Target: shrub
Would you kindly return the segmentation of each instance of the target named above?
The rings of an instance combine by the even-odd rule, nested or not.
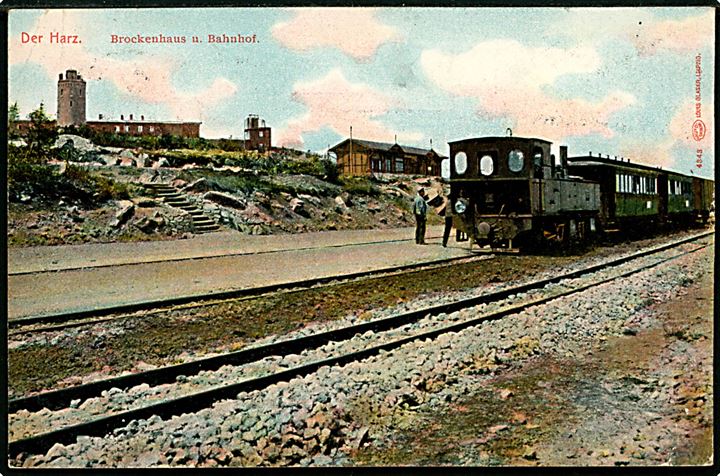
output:
[[[19,201],[21,196],[26,194],[31,196],[35,195],[52,196],[56,191],[56,182],[54,178],[56,174],[53,167],[47,164],[46,157],[41,153],[28,147],[17,147],[8,145],[8,169],[7,173],[8,193],[9,201]]]
[[[380,191],[377,186],[374,185],[370,179],[363,177],[343,177],[340,181],[343,189],[349,193],[354,194],[373,196],[379,195]]]

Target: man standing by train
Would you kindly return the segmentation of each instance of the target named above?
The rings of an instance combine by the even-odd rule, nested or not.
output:
[[[416,221],[416,227],[415,238],[416,244],[425,244],[426,219],[427,209],[427,204],[425,200],[425,192],[423,188],[420,188],[414,200],[413,211]]]

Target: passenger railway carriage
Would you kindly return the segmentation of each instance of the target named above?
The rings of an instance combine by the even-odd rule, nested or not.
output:
[[[669,223],[689,223],[696,220],[707,221],[712,206],[714,182],[627,161],[591,156],[567,157],[567,147],[560,146],[558,159],[551,154],[551,143],[543,139],[508,136],[473,138],[450,142],[450,157],[441,165],[443,177],[449,180],[454,227],[468,235],[474,244],[510,247],[549,241],[564,243],[589,240],[595,233],[632,227],[660,226]]]

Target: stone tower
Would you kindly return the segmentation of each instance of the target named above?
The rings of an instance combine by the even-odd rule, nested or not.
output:
[[[67,70],[63,80],[63,73],[59,73],[57,104],[57,120],[58,126],[64,126],[73,125],[78,126],[86,123],[86,81],[74,70]]]

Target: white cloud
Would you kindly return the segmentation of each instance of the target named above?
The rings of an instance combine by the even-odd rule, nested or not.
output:
[[[303,134],[328,128],[343,136],[349,135],[349,127],[353,126],[353,133],[355,137],[371,140],[392,141],[395,133],[378,119],[398,104],[393,98],[362,83],[352,83],[347,80],[340,69],[333,69],[323,78],[313,81],[296,83],[293,90],[293,99],[307,107],[307,112],[301,116],[290,120],[286,128],[278,133],[278,143],[285,146],[300,147],[304,144]],[[414,141],[421,139],[423,135],[416,133],[398,134],[399,139]]]
[[[590,44],[619,39],[631,42],[640,56],[647,56],[663,52],[672,52],[681,54],[694,53],[699,49],[712,47],[714,43],[714,7],[686,10],[694,14],[680,20],[661,20],[653,13],[654,9],[640,8],[570,8],[567,15],[555,24],[550,26],[550,31],[572,38],[580,44]]]
[[[706,12],[680,20],[651,21],[644,29],[639,29],[637,34],[631,39],[641,56],[651,55],[659,52],[666,51],[682,54],[695,53],[702,48],[712,48],[715,39],[714,22],[715,13],[713,8],[708,8]]]
[[[449,54],[436,49],[424,51],[421,56],[421,65],[426,75],[440,88],[458,96],[469,97],[477,100],[479,113],[495,117],[506,117],[517,134],[540,136],[558,140],[568,136],[598,133],[610,138],[614,133],[607,124],[611,114],[633,103],[635,99],[632,95],[621,91],[614,91],[598,102],[593,103],[580,98],[560,99],[546,93],[543,88],[554,83],[561,75],[593,73],[601,66],[601,60],[595,50],[586,46],[568,49],[526,46],[514,40],[493,40],[480,43],[470,50],[459,54]]]
[[[273,37],[287,48],[298,51],[306,51],[314,48],[327,47],[334,47],[357,60],[368,60],[381,45],[387,42],[397,40],[401,37],[395,29],[380,22],[375,18],[376,9],[364,8],[324,8],[303,8],[293,9],[295,16],[289,21],[276,24],[272,29]]]

